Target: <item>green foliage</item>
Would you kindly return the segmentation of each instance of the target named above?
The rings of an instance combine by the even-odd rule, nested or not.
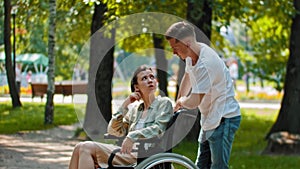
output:
[[[275,88],[279,91],[282,89],[285,75],[285,67],[289,54],[289,41],[291,22],[291,18],[295,15],[295,11],[292,0],[274,1],[268,0],[260,1],[262,0],[246,1],[248,0],[236,1],[218,0],[213,3],[213,8],[215,21],[214,28],[214,33],[220,33],[221,27],[229,27],[234,28],[234,34],[236,38],[236,44],[231,44],[220,39],[223,37],[215,35],[213,41],[220,43],[217,46],[219,50],[232,56],[236,56],[241,60],[246,72],[251,72],[257,76],[274,83]],[[231,52],[224,52],[225,51],[229,50]]]
[[[126,23],[127,19],[124,19],[125,24],[121,21],[117,22],[121,25],[117,25],[118,28],[116,34],[116,41],[119,41],[118,46],[123,49],[127,52],[135,52],[150,48],[153,48],[153,43],[152,36],[153,28],[157,24],[156,29],[160,29],[165,30],[164,28],[158,27],[161,25],[156,22],[166,21],[165,25],[169,26],[170,21],[169,18],[155,18],[155,15],[146,15],[145,22],[137,23],[130,22]],[[159,1],[144,1],[146,0],[138,1],[127,1],[116,2],[118,1],[107,1],[108,5],[107,20],[106,25],[111,23],[114,19],[122,18],[133,14],[145,12],[160,12],[175,15],[179,17],[185,18],[186,10],[187,6],[186,2],[169,0]],[[143,53],[143,55],[153,55],[153,53]],[[134,36],[131,36],[133,31],[135,32]],[[127,39],[121,39],[125,37]],[[135,33],[140,32],[137,34]]]
[[[1,29],[0,36],[0,46],[4,45],[4,32],[3,27],[4,29],[4,3],[0,3],[0,17],[1,15],[0,20]]]
[[[56,56],[56,65],[61,65],[56,67],[56,76],[59,76],[66,80],[72,78],[73,68],[76,62],[83,62],[87,58],[80,58],[79,55],[81,48],[89,38],[90,32],[90,24],[92,15],[90,6],[84,4],[82,0],[65,1],[57,0],[56,34],[55,38],[56,42],[55,54]],[[33,53],[42,53],[48,56],[48,24],[49,8],[48,1],[32,0],[16,0],[11,4],[16,4],[18,8],[16,15],[16,54]]]
[[[292,0],[283,0],[279,1],[267,0],[241,0],[237,1],[225,0],[206,0],[206,2],[211,5],[213,12],[212,42],[220,53],[226,57],[233,56],[237,56],[242,64],[245,72],[249,71],[267,80],[274,82],[274,86],[279,90],[282,88],[285,72],[285,67],[289,53],[289,49],[288,51],[291,19],[295,14]],[[56,75],[66,80],[72,78],[73,68],[76,63],[85,63],[84,67],[88,67],[86,60],[89,58],[82,58],[79,54],[82,47],[90,36],[90,26],[92,18],[94,3],[100,4],[105,3],[108,8],[104,16],[106,19],[105,25],[109,25],[114,21],[129,15],[146,12],[160,12],[174,15],[182,18],[186,18],[187,3],[192,2],[200,6],[203,1],[197,1],[193,0],[189,1],[170,0],[150,1],[143,0],[139,1],[123,0],[119,1],[111,0],[77,0],[67,1],[57,0],[56,37],[56,66]],[[32,52],[42,53],[47,55],[48,49],[47,45],[48,33],[48,14],[49,16],[48,2],[39,0],[13,0],[12,4],[18,4],[18,11],[16,16],[17,40],[17,54]],[[157,24],[154,19],[151,23],[146,22],[142,24],[141,32],[133,36],[129,36],[136,25],[128,24],[128,27],[117,28],[116,37],[117,46],[123,49],[127,52],[137,52],[146,49],[153,48],[152,31],[148,28],[155,27]],[[231,44],[219,34],[223,26],[233,28],[236,44]],[[166,18],[155,18],[160,21],[164,21],[166,26],[171,22]],[[153,55],[153,52],[146,51],[149,53],[140,53],[143,55]],[[0,20],[0,25],[3,25],[3,16]],[[1,14],[3,14],[3,4],[1,4]],[[193,16],[198,17],[203,14],[200,13]],[[0,33],[0,38],[4,36]],[[126,36],[126,40],[121,38]]]
[[[56,36],[57,49],[56,58],[56,65],[61,65],[56,67],[56,74],[64,79],[72,79],[73,69],[76,63],[85,63],[89,61],[79,55],[82,47],[89,39],[90,35],[90,26],[92,15],[91,10],[92,10],[90,6],[86,5],[80,0],[70,1],[58,1],[57,21]],[[82,67],[86,67],[86,65],[82,65]]]
[[[287,169],[285,168],[293,169],[297,169],[299,166],[300,156],[286,156],[282,155],[274,156],[270,156],[262,154],[263,151],[266,146],[267,142],[265,139],[265,135],[273,124],[278,113],[278,111],[273,109],[242,109],[242,118],[241,125],[236,134],[233,146],[229,164],[231,169],[247,169],[251,168],[256,169]],[[195,161],[197,153],[198,143],[195,141],[184,141],[175,148],[172,151],[186,156],[192,160]]]
[[[54,119],[53,124],[49,125],[44,125],[44,114],[45,108],[44,104],[40,103],[23,103],[23,107],[12,109],[10,103],[6,102],[0,102],[0,133],[5,134],[12,134],[16,133],[20,131],[41,130],[54,127],[58,125],[70,125],[79,121],[78,120],[76,113],[78,113],[81,111],[75,111],[74,105],[70,104],[69,105],[65,104],[55,104],[54,113]]]

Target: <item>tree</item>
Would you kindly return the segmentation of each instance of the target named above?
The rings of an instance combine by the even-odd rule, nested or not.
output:
[[[163,96],[168,96],[167,85],[168,87],[168,77],[167,70],[168,64],[164,50],[163,38],[165,38],[161,35],[152,34],[154,46],[156,63],[157,71],[157,76],[159,83],[160,95]]]
[[[99,107],[102,114],[107,122],[111,119],[112,109],[111,110],[112,92],[112,81],[114,65],[114,55],[113,57],[114,49],[115,28],[110,29],[110,36],[106,38],[106,35],[101,33],[101,34],[105,40],[108,40],[113,47],[111,47],[107,53],[106,52],[102,59],[101,57],[101,62],[97,71],[97,73],[95,83],[95,89],[97,101]],[[107,4],[102,4],[94,6],[97,14],[98,15],[94,15],[93,19],[92,28],[91,32],[94,33],[99,30],[103,25],[104,27],[105,19],[105,13],[107,9]],[[96,46],[96,44],[100,42],[95,41],[94,45],[92,40],[91,49],[92,50],[98,51]],[[95,53],[97,58],[99,54]],[[93,54],[94,52],[95,51],[90,52]],[[97,39],[95,40],[100,40],[101,39]],[[95,45],[95,48],[92,46]],[[96,56],[92,56],[90,57],[94,57]]]
[[[74,66],[76,64],[80,65],[81,69],[87,70],[88,66],[88,59],[81,56],[80,55],[81,50],[86,41],[89,39],[91,33],[90,30],[91,28],[92,6],[87,5],[81,0],[77,0],[67,1],[57,0],[57,13],[56,44],[56,55],[61,57],[56,57],[56,62],[63,66],[55,66],[56,77],[59,79],[71,79],[72,77]],[[68,43],[66,43],[66,38],[67,40]]]
[[[164,36],[155,33],[151,33],[151,36],[145,36],[142,34],[138,36],[130,37],[126,41],[121,43],[122,48],[128,51],[133,51],[137,49],[145,48],[154,47],[153,55],[155,56],[155,60],[157,71],[157,78],[159,82],[159,89],[160,95],[164,96],[168,96],[168,89],[167,91],[168,83],[168,63],[167,56],[164,50],[165,45]],[[116,6],[116,14],[121,16],[128,15],[141,12],[162,12],[167,13],[174,14],[178,16],[182,16],[186,13],[184,11],[186,3],[179,2],[175,1],[150,1],[152,2],[144,1],[130,1],[128,2],[122,1],[111,6]],[[143,23],[146,28],[153,27],[155,26],[148,23]],[[161,19],[163,18],[153,18],[149,17],[153,20]],[[132,43],[133,40],[137,43]],[[143,32],[146,33],[148,32]]]
[[[49,69],[47,73],[48,77],[47,97],[47,100],[45,108],[45,118],[44,123],[47,124],[52,124],[53,120],[54,112],[54,104],[53,100],[55,88],[55,79],[54,81],[55,75],[55,38],[56,18],[56,0],[49,0],[49,14],[50,12],[49,19],[49,24],[48,43],[48,49],[49,65],[48,63]]]
[[[56,58],[55,62],[61,65],[55,67],[55,78],[58,79],[71,80],[74,66],[76,62],[84,63],[79,56],[80,50],[90,35],[90,24],[88,24],[92,15],[90,11],[91,7],[87,5],[86,6],[82,0],[75,0],[69,1],[57,0],[56,16],[56,55],[61,57]],[[48,42],[48,25],[47,23],[49,19],[49,5],[48,1],[41,1],[37,0],[23,1],[18,0],[16,4],[18,5],[18,10],[16,18],[16,54],[33,53],[41,53],[47,56],[48,52],[47,48]],[[0,27],[3,27],[3,22],[0,21]],[[34,67],[28,67],[32,69],[34,73]],[[88,63],[84,66],[87,67]]]
[[[299,86],[300,80],[300,27],[300,3],[298,0],[294,0],[294,6],[297,12],[296,13],[292,20],[290,39],[290,45],[289,49],[290,51],[290,55],[287,63],[286,76],[284,86],[284,95],[281,104],[281,106],[278,117],[276,121],[272,127],[267,135],[269,142],[267,147],[266,152],[273,153],[300,153],[300,145],[298,141],[294,142],[285,142],[284,144],[280,144],[271,136],[276,136],[276,133],[281,132],[285,132],[289,133],[284,139],[294,134],[300,135],[300,99],[300,90]]]
[[[187,13],[187,20],[192,23],[195,27],[195,29],[196,37],[197,41],[210,45],[209,41],[211,36],[212,16],[212,1],[210,0],[202,0],[198,1],[188,0]],[[192,140],[196,140],[198,139],[198,135],[201,127],[199,122],[200,118],[199,112],[197,118],[191,130],[187,137],[187,138]],[[183,74],[183,73],[185,69],[185,65],[184,65],[181,60],[179,64],[180,66],[179,71],[181,72],[178,74]],[[182,78],[178,78],[178,84],[180,84],[183,76],[179,76]],[[192,110],[195,111],[199,111],[197,110]]]
[[[216,46],[215,46],[219,53],[222,53],[225,58],[236,56],[242,62],[245,73],[250,72],[263,79],[274,83],[275,89],[281,91],[285,75],[285,67],[288,57],[288,48],[290,29],[291,20],[289,19],[294,12],[294,9],[291,0],[283,0],[279,2],[254,0],[250,1],[246,0],[242,0],[233,2],[229,0],[216,0],[213,4],[213,19],[212,40]],[[222,28],[226,30],[224,33],[228,35],[228,28],[232,28],[234,36],[235,43],[231,43],[221,35],[221,30]],[[244,70],[240,69],[243,74]]]
[[[196,31],[196,37],[198,41],[205,41],[202,43],[210,43],[206,41],[209,40],[211,36],[212,18],[212,1],[210,0],[202,0],[198,1],[188,0],[187,15],[187,20],[192,23],[199,29],[203,32],[203,33],[199,32]],[[207,37],[203,37],[203,34],[204,32],[204,35]]]
[[[5,0],[4,3],[5,12],[4,29],[4,34],[5,54],[6,55],[5,62],[5,67],[6,69],[8,82],[10,94],[12,99],[12,104],[14,108],[17,107],[21,107],[22,105],[20,101],[19,95],[17,91],[17,86],[14,72],[16,71],[14,69],[13,71],[11,52],[11,43],[10,39],[11,35],[11,25],[10,21],[11,11],[11,7],[10,0]]]
[[[89,88],[88,95],[88,100],[85,118],[84,121],[84,128],[91,138],[95,135],[96,139],[105,134],[100,131],[106,131],[107,126],[107,122],[111,119],[112,109],[111,103],[112,101],[112,91],[111,85],[113,74],[113,68],[114,56],[113,58],[114,47],[109,47],[114,45],[115,32],[114,28],[110,30],[110,35],[104,34],[106,33],[98,29],[104,26],[106,20],[107,4],[101,2],[100,4],[94,3],[94,11],[91,28],[90,55],[90,59],[89,80],[88,84]],[[109,51],[105,51],[108,47]],[[99,65],[99,67],[95,66]]]

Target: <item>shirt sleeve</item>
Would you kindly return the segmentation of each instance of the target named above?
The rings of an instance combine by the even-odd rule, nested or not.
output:
[[[195,69],[193,73],[191,73],[190,77],[190,81],[192,85],[192,93],[198,94],[201,93],[208,93],[211,88],[211,85],[210,74],[209,74],[207,69],[203,63],[199,65],[195,68]]]
[[[166,130],[167,124],[171,118],[173,114],[173,109],[172,104],[169,100],[165,99],[166,100],[162,100],[153,110],[153,111],[151,115],[156,118],[155,119],[153,123],[149,124],[146,125],[145,128],[138,130],[130,131],[127,136],[127,138],[128,136],[131,140],[136,141],[140,138],[151,138],[157,136],[158,136],[164,132]]]
[[[110,121],[108,125],[107,132],[112,135],[120,137],[125,136],[127,134],[129,125],[129,117],[128,115],[132,112],[126,113],[128,112],[128,108],[121,108],[123,107],[119,108],[117,112],[116,113],[112,115],[112,119]]]

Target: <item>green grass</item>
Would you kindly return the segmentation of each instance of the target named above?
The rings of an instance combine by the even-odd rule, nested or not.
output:
[[[38,130],[46,129],[54,127],[60,125],[69,125],[78,122],[77,114],[73,104],[55,104],[54,113],[54,119],[53,124],[49,125],[44,125],[44,119],[45,103],[23,103],[23,107],[13,109],[10,102],[0,102],[0,134],[11,134],[16,133],[21,131]],[[76,111],[79,112],[81,111]],[[81,116],[83,115],[78,115]]]
[[[295,156],[263,155],[262,153],[267,144],[265,137],[275,121],[277,117],[278,110],[266,109],[242,109],[242,120],[240,129],[237,131],[234,142],[231,155],[230,162],[230,169],[294,169],[299,168],[300,164],[300,156]],[[193,161],[195,161],[198,145],[196,141],[193,142],[189,141],[184,141],[174,149],[174,152],[184,155],[191,159]]]

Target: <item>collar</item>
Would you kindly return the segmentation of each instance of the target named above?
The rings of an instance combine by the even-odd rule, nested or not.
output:
[[[157,100],[162,96],[157,96],[157,98],[156,96],[154,100],[149,107],[149,109],[153,109],[157,103]],[[144,109],[144,102],[142,102],[138,107],[138,111],[143,111]]]

